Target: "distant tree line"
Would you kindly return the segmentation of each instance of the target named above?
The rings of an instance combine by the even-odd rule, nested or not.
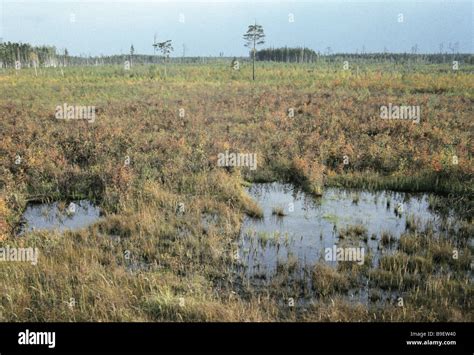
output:
[[[385,62],[389,61],[398,64],[402,64],[415,62],[433,64],[451,63],[453,61],[457,61],[468,64],[474,64],[474,54],[458,53],[443,53],[425,54],[403,53],[386,53],[341,53],[326,55],[319,55],[318,58],[323,58],[327,62],[340,62],[345,60],[350,61],[356,61]]]
[[[311,63],[316,61],[319,55],[313,50],[308,48],[298,47],[294,48],[282,47],[280,48],[270,48],[258,50],[256,53],[256,59],[259,61],[292,62],[293,63]]]
[[[133,64],[140,65],[159,63],[159,58],[154,55],[131,54],[109,55],[89,56],[85,55],[77,56],[70,56],[66,48],[60,52],[53,46],[34,46],[24,43],[5,42],[0,44],[0,68],[14,67],[17,60],[24,67],[33,67],[34,65],[44,67],[67,66],[121,65],[127,60],[133,59]],[[399,64],[411,63],[415,62],[433,64],[450,63],[454,60],[468,64],[474,64],[474,54],[452,53],[420,54],[408,53],[350,53],[322,54],[311,49],[299,47],[295,48],[282,47],[284,48],[271,48],[256,50],[255,56],[257,61],[267,61],[297,63],[313,63],[320,61],[339,63],[345,60],[352,62],[384,62],[389,61]],[[223,57],[171,57],[167,59],[172,63],[193,63],[198,64],[210,62],[230,62],[233,58]],[[253,56],[253,47],[249,57],[239,59],[239,61],[251,60]]]
[[[17,60],[24,66],[32,66],[34,61],[37,65],[52,66],[57,64],[57,57],[56,48],[53,46],[31,46],[30,44],[22,43],[7,42],[5,43],[0,43],[0,67],[14,67]]]
[[[280,48],[267,48],[256,51],[256,60],[261,61],[287,62],[292,63],[312,63],[322,59],[326,62],[340,62],[345,60],[352,61],[358,61],[383,62],[390,61],[398,64],[402,64],[412,62],[435,64],[447,63],[456,60],[468,64],[474,64],[474,55],[461,53],[444,53],[426,54],[404,53],[349,53],[323,54],[308,48],[299,47],[293,48],[284,47]]]
[[[150,64],[158,62],[158,58],[153,55],[146,55],[134,54],[133,44],[131,47],[130,55],[109,55],[89,56],[85,55],[75,56],[70,56],[67,49],[60,52],[53,46],[33,46],[26,43],[5,42],[0,44],[0,68],[15,67],[15,62],[19,61],[22,67],[32,67],[34,61],[39,66],[47,67],[54,66],[76,66],[111,65],[123,65],[126,60],[133,60],[133,64]],[[212,60],[211,58],[201,57],[186,57],[184,58],[169,58],[172,62],[195,63],[202,63],[208,60]],[[169,45],[165,42],[164,50],[165,55],[169,57]],[[223,60],[226,58],[219,58]]]

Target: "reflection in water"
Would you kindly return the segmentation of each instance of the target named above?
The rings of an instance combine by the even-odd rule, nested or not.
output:
[[[58,202],[39,204],[32,204],[28,205],[23,215],[24,223],[21,233],[37,230],[52,230],[59,231],[80,229],[88,226],[97,221],[100,216],[100,210],[89,201],[85,200],[71,202],[68,206]]]
[[[338,247],[349,248],[364,248],[365,257],[371,258],[372,266],[376,264],[381,255],[390,251],[390,240],[396,241],[408,229],[429,227],[439,231],[441,218],[428,209],[428,197],[425,193],[417,195],[387,191],[377,192],[346,190],[331,188],[326,189],[322,197],[317,200],[295,189],[290,185],[277,183],[253,184],[248,193],[257,201],[264,211],[264,218],[260,220],[246,217],[242,226],[239,243],[239,256],[247,277],[264,279],[276,274],[279,265],[295,264],[301,275],[320,260],[336,267],[337,261],[325,261],[325,249]],[[388,248],[380,247],[388,237]]]

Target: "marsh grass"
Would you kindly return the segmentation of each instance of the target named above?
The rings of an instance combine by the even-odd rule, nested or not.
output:
[[[282,207],[278,206],[273,208],[272,209],[272,215],[274,215],[278,217],[283,217],[287,215]]]
[[[357,225],[351,225],[344,229],[339,230],[339,238],[343,239],[348,238],[359,238],[365,240],[366,242],[368,237],[367,234],[367,229],[364,225],[360,224],[355,224]]]
[[[383,231],[381,234],[381,238],[380,241],[383,247],[390,247],[394,241],[394,238],[391,233],[387,231]]]
[[[458,74],[420,66],[402,75],[403,68],[386,63],[367,65],[362,75],[341,71],[338,63],[323,63],[319,65],[262,63],[257,83],[249,81],[250,67],[245,64],[239,72],[229,70],[228,63],[169,65],[165,79],[156,66],[137,66],[127,73],[117,66],[103,67],[63,68],[64,76],[55,68],[42,68],[35,77],[33,69],[0,71],[0,107],[2,140],[0,146],[0,239],[2,245],[39,247],[40,255],[37,267],[26,263],[0,263],[0,321],[296,321],[472,321],[472,287],[469,280],[472,234],[473,166],[470,151],[473,90],[472,66],[466,64]],[[432,227],[409,225],[396,250],[395,238],[382,233],[380,243],[391,248],[392,255],[384,255],[375,267],[347,265],[336,268],[321,263],[304,272],[313,284],[291,278],[301,266],[292,258],[263,291],[246,278],[242,268],[238,273],[232,266],[245,263],[234,258],[243,216],[264,217],[261,207],[242,188],[251,181],[276,181],[292,182],[319,199],[326,186],[419,192],[436,192],[442,195],[429,201],[433,210],[448,213],[452,205],[460,226],[456,230],[446,225],[449,239],[436,237]],[[54,232],[30,232],[17,238],[22,214],[29,202],[71,201],[83,199],[91,200],[102,208],[105,218],[91,227],[61,234]],[[422,104],[424,115],[419,126],[379,120],[376,108],[393,100]],[[347,300],[348,289],[367,283],[373,288],[404,295],[404,309],[386,301],[380,308]],[[92,104],[97,107],[95,123],[60,121],[54,118],[55,105],[66,102]],[[217,155],[227,150],[257,153],[258,167],[254,172],[244,167],[218,168]],[[314,291],[318,297],[290,310],[283,300],[300,295],[311,298]],[[368,238],[363,226],[358,226],[338,232],[345,238]],[[447,143],[455,150],[461,164],[451,165]],[[295,117],[290,119],[287,114],[289,106],[295,109]],[[351,163],[345,167],[341,157],[348,154]],[[204,226],[204,215],[216,216]],[[186,108],[185,118],[177,116],[180,108]],[[15,164],[15,155],[22,156],[22,164]],[[459,251],[459,259],[452,258],[454,247]],[[180,203],[185,211],[177,213]],[[123,164],[128,155],[131,164]]]
[[[337,272],[335,269],[322,263],[319,263],[314,266],[312,273],[313,286],[316,292],[323,297],[329,295],[333,293],[338,292],[344,293],[348,291],[350,286],[350,280],[345,274]]]

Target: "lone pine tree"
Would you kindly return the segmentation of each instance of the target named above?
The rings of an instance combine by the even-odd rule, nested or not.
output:
[[[243,38],[245,41],[245,47],[252,48],[252,62],[253,66],[252,75],[253,80],[255,80],[255,68],[256,46],[266,43],[264,40],[265,36],[263,27],[255,22],[254,26],[249,24],[247,32],[244,34]]]

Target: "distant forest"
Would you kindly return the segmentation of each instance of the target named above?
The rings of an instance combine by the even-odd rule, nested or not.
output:
[[[300,47],[292,48],[284,47],[281,48],[269,48],[256,51],[256,60],[263,61],[288,62],[304,63],[309,62],[315,62],[320,55],[311,49]]]
[[[270,61],[296,63],[309,63],[316,62],[323,57],[326,62],[339,62],[342,60],[368,60],[373,62],[382,61],[392,61],[398,63],[404,63],[415,60],[432,64],[446,63],[453,60],[457,60],[469,64],[474,64],[474,55],[470,54],[454,53],[419,54],[413,53],[349,53],[323,54],[307,48],[299,47],[293,48],[284,47],[280,48],[269,48],[256,51],[256,59],[260,61]]]
[[[134,64],[151,64],[166,61],[177,63],[200,63],[209,61],[233,59],[229,57],[176,57],[166,58],[155,55],[128,54],[105,56],[70,56],[67,49],[60,52],[53,46],[33,46],[29,44],[8,42],[0,43],[0,68],[14,68],[16,61],[20,62],[22,67],[43,66],[43,67],[97,65],[122,65],[127,60]],[[299,47],[293,48],[283,47],[281,48],[267,48],[256,51],[256,60],[293,63],[315,63],[321,60],[328,62],[340,62],[344,60],[354,61],[367,60],[374,62],[391,61],[400,64],[416,61],[431,64],[447,63],[456,60],[468,64],[474,64],[474,54],[452,53],[421,54],[409,53],[351,53],[323,54],[308,48]],[[250,58],[237,58],[244,61]]]

